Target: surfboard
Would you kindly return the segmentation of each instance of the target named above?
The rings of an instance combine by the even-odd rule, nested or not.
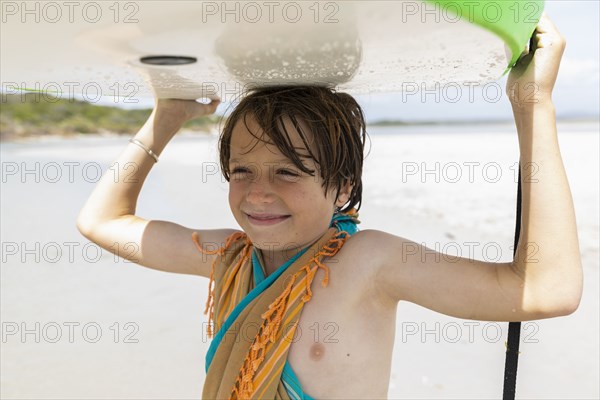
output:
[[[90,101],[103,97],[126,103],[145,97],[193,99],[217,97],[229,102],[250,87],[296,84],[325,85],[353,94],[435,89],[443,85],[485,84],[503,76],[515,62],[531,36],[543,10],[544,0],[485,1],[481,0],[372,1],[149,1],[139,1],[25,2],[1,1],[2,21],[0,75],[3,93],[37,92],[65,97],[77,94]]]

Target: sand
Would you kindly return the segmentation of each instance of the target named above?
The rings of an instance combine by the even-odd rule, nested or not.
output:
[[[205,375],[204,357],[210,341],[205,337],[207,278],[157,272],[125,261],[91,244],[77,232],[74,219],[98,179],[126,144],[128,137],[89,136],[2,144],[2,220],[1,317],[2,323],[1,398],[76,399],[133,399],[200,398]],[[517,141],[512,125],[453,126],[449,127],[371,128],[371,150],[364,168],[364,204],[360,213],[362,229],[380,229],[452,254],[469,255],[470,248],[475,258],[501,262],[511,260],[515,218]],[[559,124],[561,150],[575,203],[585,278],[584,295],[579,309],[571,316],[523,323],[516,398],[594,399],[599,397],[599,287],[599,141],[598,124]],[[409,303],[401,303],[398,308],[396,335],[389,392],[389,398],[497,398],[501,397],[507,323],[469,321],[448,317]],[[181,133],[167,147],[141,193],[137,214],[148,219],[170,220],[192,228],[237,227],[227,207],[227,185],[214,170],[217,159],[215,137]]]

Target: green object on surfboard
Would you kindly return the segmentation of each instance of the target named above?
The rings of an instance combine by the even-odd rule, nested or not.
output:
[[[465,19],[494,33],[503,40],[511,51],[512,56],[505,72],[506,74],[516,62],[536,27],[544,8],[544,0],[526,1],[478,1],[464,0],[460,1],[448,0],[427,0],[441,9]]]
[[[352,94],[429,90],[450,84],[487,84],[503,76],[517,60],[533,31],[543,10],[544,0],[511,1],[433,0],[273,2],[155,1],[125,2],[35,2],[34,7],[24,2],[2,2],[2,22],[0,76],[3,94],[34,91],[66,97],[76,94],[93,103],[101,97],[114,99],[115,103],[134,103],[148,97],[194,99],[218,97],[225,101],[233,100],[248,87],[288,84],[315,84],[332,86]]]

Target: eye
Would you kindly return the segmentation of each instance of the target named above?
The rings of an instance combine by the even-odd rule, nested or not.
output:
[[[277,171],[277,173],[283,175],[293,177],[298,177],[299,175],[299,174],[293,171],[285,169],[281,169]]]
[[[242,178],[250,172],[247,168],[241,167],[235,167],[231,172],[232,177],[238,179]]]
[[[276,174],[282,182],[293,183],[298,182],[301,178],[302,175],[296,171],[288,169],[278,169],[277,171],[276,169]]]

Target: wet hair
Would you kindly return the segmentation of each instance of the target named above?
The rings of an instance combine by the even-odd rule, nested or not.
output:
[[[313,159],[318,168],[323,184],[325,194],[334,187],[336,191],[336,200],[344,183],[348,182],[353,186],[348,201],[340,211],[345,212],[354,207],[358,210],[362,199],[362,173],[366,132],[366,125],[362,109],[352,96],[321,86],[276,86],[251,89],[240,101],[226,120],[219,141],[220,164],[225,180],[230,181],[229,161],[230,157],[230,147],[233,130],[238,122],[242,121],[254,137],[263,142],[275,145],[293,164],[303,172],[314,177],[315,171],[308,168],[300,160],[307,157]],[[284,124],[284,118],[289,120],[301,138],[309,154],[298,154]],[[250,130],[246,121],[250,115],[258,124],[264,133],[260,136]],[[309,132],[304,131],[299,120],[308,126]]]

